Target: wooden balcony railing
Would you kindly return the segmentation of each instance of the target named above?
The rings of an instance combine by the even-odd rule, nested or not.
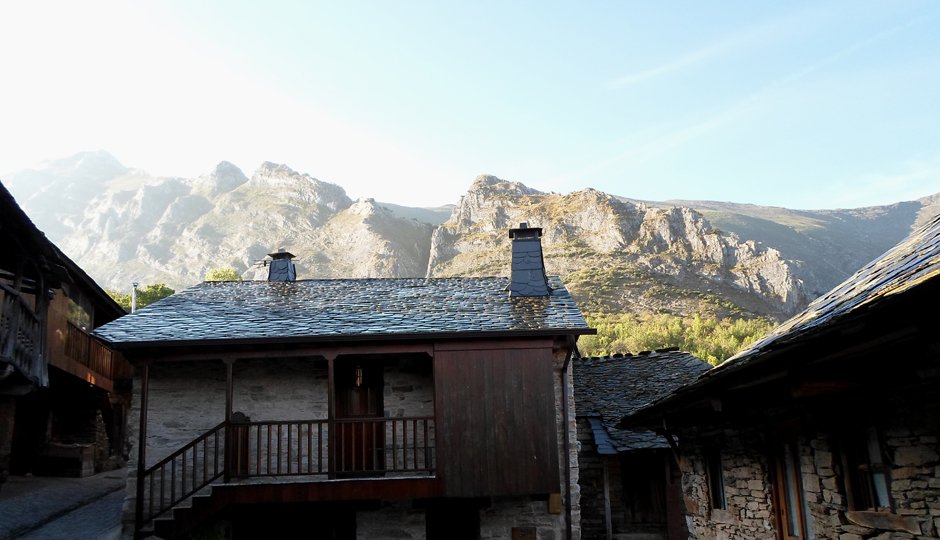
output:
[[[364,476],[391,473],[430,473],[434,471],[434,421],[432,416],[419,417],[334,419],[334,445],[329,444],[329,420],[279,421],[233,423],[233,450],[232,477],[307,475],[348,475]]]
[[[334,419],[334,445],[330,444],[330,420],[239,422],[223,422],[138,475],[136,510],[138,530],[151,520],[166,512],[190,496],[218,479],[287,476],[309,476],[323,480],[330,478],[378,478],[388,473],[433,474],[435,470],[434,425],[433,416],[415,417],[348,419]]]
[[[226,422],[222,422],[212,429],[144,471],[143,475],[138,477],[137,492],[137,521],[138,527],[169,510],[180,502],[224,475],[225,471],[225,448]]]
[[[68,321],[65,348],[67,356],[87,367],[96,373],[109,379],[114,379],[114,356],[111,349],[72,323]]]
[[[0,358],[12,363],[24,373],[28,374],[42,385],[46,385],[45,372],[42,356],[42,343],[41,338],[42,326],[39,319],[31,307],[16,290],[0,282],[0,295],[2,299],[0,306]]]

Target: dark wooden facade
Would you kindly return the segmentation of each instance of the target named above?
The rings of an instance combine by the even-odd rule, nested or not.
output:
[[[446,496],[471,497],[554,493],[559,491],[558,447],[553,386],[553,356],[551,340],[536,340],[529,342],[484,344],[470,342],[441,344],[435,348],[435,405],[440,433],[438,437],[438,455]]]
[[[115,391],[115,380],[130,381],[130,365],[89,333],[93,328],[117,318],[125,313],[93,280],[43,235],[22,211],[8,192],[0,186],[0,354],[0,483],[9,473],[86,474],[93,472],[95,464],[89,461],[88,455],[95,453],[105,457],[123,450],[123,405],[130,396],[119,397]],[[94,452],[73,453],[74,445],[96,446],[96,415],[100,412],[110,438],[107,447]]]

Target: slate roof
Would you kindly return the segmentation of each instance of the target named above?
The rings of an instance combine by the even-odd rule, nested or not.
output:
[[[880,257],[867,264],[835,288],[815,300],[802,312],[777,327],[765,336],[714,369],[714,374],[740,368],[761,357],[763,353],[787,343],[798,341],[819,328],[835,324],[849,316],[890,300],[910,291],[926,281],[940,276],[940,213]]]
[[[712,384],[718,384],[725,376],[773,359],[773,353],[786,347],[798,345],[825,331],[864,316],[868,311],[918,292],[918,288],[930,280],[940,277],[940,213],[880,257],[867,264],[835,288],[815,300],[802,312],[783,323],[736,355],[704,374],[696,381],[634,413],[649,416],[671,405],[682,403],[686,396],[693,396],[695,391]],[[924,314],[912,312],[910,317],[924,317]]]
[[[552,291],[548,297],[510,297],[507,291],[508,278],[351,279],[305,280],[290,282],[247,281],[243,282],[206,282],[180,292],[97,329],[94,333],[118,348],[165,344],[186,344],[209,341],[341,340],[345,338],[397,338],[427,336],[462,336],[467,334],[546,335],[594,333],[558,277],[550,277]]]
[[[709,369],[710,365],[688,353],[672,350],[661,350],[633,355],[616,355],[612,357],[598,357],[578,358],[574,360],[576,412],[578,417],[590,417],[592,427],[599,452],[605,454],[640,449],[669,447],[664,438],[650,431],[635,431],[616,428],[621,418],[693,381]]]

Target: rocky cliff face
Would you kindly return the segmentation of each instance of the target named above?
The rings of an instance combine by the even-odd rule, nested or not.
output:
[[[231,163],[222,162],[209,174],[193,179],[150,177],[140,171],[127,171],[98,184],[99,193],[86,202],[84,211],[58,242],[66,252],[105,286],[125,290],[131,282],[164,282],[178,289],[200,282],[208,269],[215,267],[233,267],[247,278],[264,278],[265,270],[254,264],[281,246],[299,255],[299,277],[370,277],[421,276],[426,272],[432,225],[397,217],[371,199],[353,202],[341,187],[294,171],[284,165],[264,163],[249,177]]]
[[[227,161],[199,178],[164,178],[126,167],[105,152],[91,152],[63,159],[2,179],[24,209],[48,236],[104,286],[128,292],[133,280],[143,284],[163,282],[177,289],[200,282],[210,267],[233,267],[246,278],[263,279],[267,271],[256,263],[281,246],[297,255],[298,278],[506,275],[511,257],[507,231],[523,222],[542,228],[547,271],[561,275],[585,312],[652,312],[766,315],[779,319],[794,312],[902,239],[920,221],[940,209],[940,195],[881,207],[846,210],[801,211],[708,201],[641,202],[588,189],[564,195],[550,194],[491,176],[478,177],[455,207],[426,209],[383,204],[370,199],[352,201],[341,187],[274,163],[264,163],[249,176]]]
[[[736,306],[750,312],[776,316],[791,314],[804,306],[808,299],[793,271],[794,263],[784,260],[777,251],[712,228],[701,214],[688,208],[663,209],[625,201],[592,189],[562,195],[541,193],[517,183],[503,181],[491,176],[478,177],[455,209],[451,219],[441,225],[433,234],[428,275],[433,276],[466,275],[505,275],[509,268],[510,252],[507,230],[523,222],[543,229],[543,248],[548,273],[566,275],[573,289],[583,292],[605,280],[611,284],[611,296],[593,295],[597,309],[642,312],[650,310],[682,312],[705,308],[727,314],[734,309],[723,308],[715,290],[737,299]],[[686,297],[697,297],[700,301],[674,303],[668,299],[654,300],[663,288],[672,288]]]

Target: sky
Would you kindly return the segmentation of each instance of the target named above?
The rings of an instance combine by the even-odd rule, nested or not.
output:
[[[349,195],[414,206],[454,204],[479,174],[490,174],[545,191],[565,193],[589,187],[640,200],[702,199],[806,209],[859,207],[905,201],[940,192],[940,0],[754,1],[422,1],[114,1],[0,1],[0,176],[81,151],[105,149],[126,165],[157,175],[194,177],[210,172],[219,161],[231,161],[248,174],[268,160],[343,186]]]

